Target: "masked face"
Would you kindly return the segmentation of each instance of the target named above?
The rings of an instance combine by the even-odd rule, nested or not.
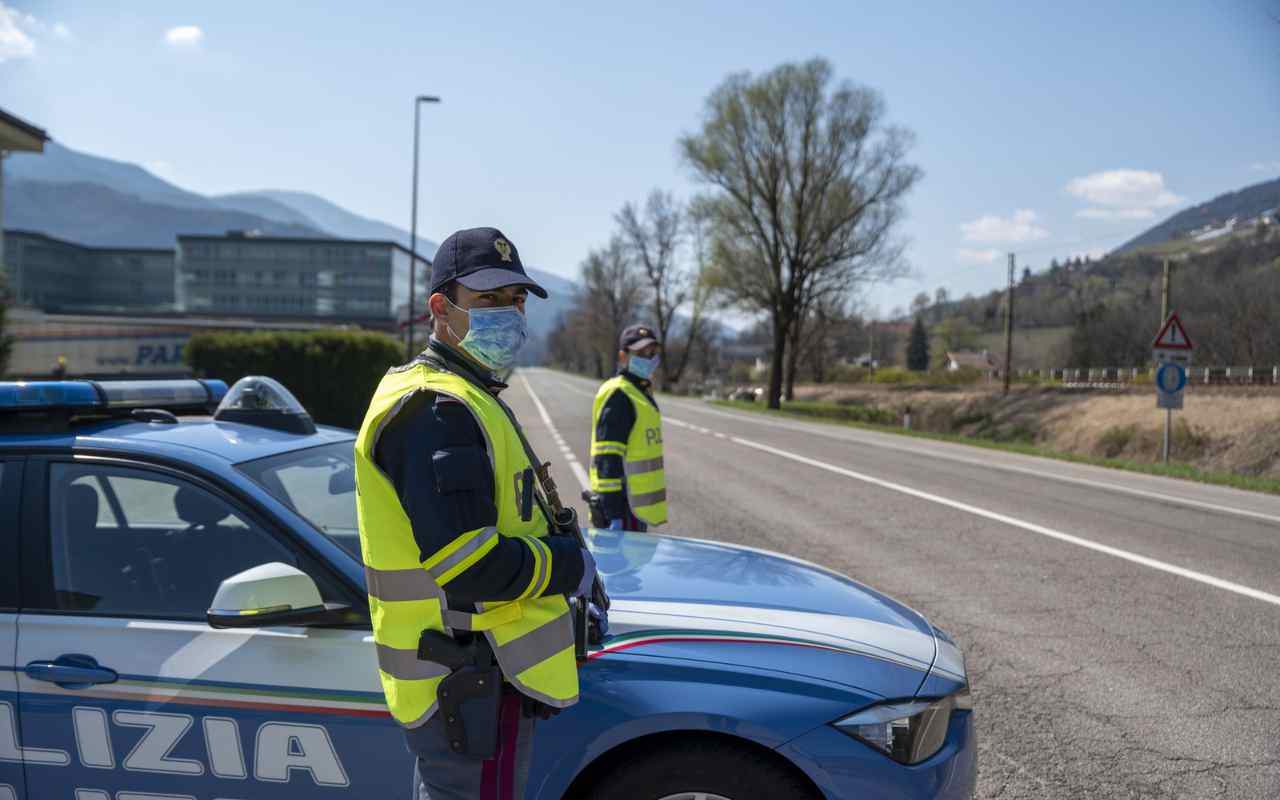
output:
[[[460,340],[458,346],[482,364],[495,371],[503,370],[513,365],[518,353],[525,343],[528,336],[526,319],[522,311],[515,305],[494,307],[463,309],[446,299],[452,309],[468,317],[468,325],[465,335],[460,337],[450,322],[449,331]]]
[[[627,370],[637,377],[643,380],[649,380],[653,374],[660,361],[660,357],[656,354],[651,357],[646,358],[636,354],[632,354],[629,359],[628,363]]]

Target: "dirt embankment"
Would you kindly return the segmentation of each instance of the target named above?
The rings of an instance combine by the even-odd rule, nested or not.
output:
[[[1116,393],[1041,387],[1014,387],[1006,398],[994,387],[947,387],[936,389],[811,385],[797,388],[797,399],[870,405],[893,409],[900,417],[910,407],[914,429],[960,434],[1003,441],[1022,441],[1065,452],[1149,462],[1160,460],[1164,413],[1156,408],[1153,389]],[[1273,389],[1218,389],[1197,387],[1187,393],[1184,410],[1173,413],[1172,460],[1205,469],[1269,478],[1280,478],[1280,391]]]

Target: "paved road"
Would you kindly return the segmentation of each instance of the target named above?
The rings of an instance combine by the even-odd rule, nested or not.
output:
[[[981,798],[1280,798],[1280,498],[838,427],[733,412],[690,400],[662,397],[672,520],[666,531],[768,548],[822,563],[899,598],[951,633],[965,650],[978,710]],[[556,480],[575,494],[588,455],[592,382],[545,370],[521,370],[508,394],[539,452],[556,459]],[[541,401],[555,431],[542,419],[535,396]]]

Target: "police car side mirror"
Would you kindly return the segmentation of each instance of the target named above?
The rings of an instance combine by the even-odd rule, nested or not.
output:
[[[227,578],[220,584],[207,615],[208,624],[214,628],[237,628],[300,625],[330,621],[348,609],[338,604],[324,604],[313,578],[289,564],[274,562],[257,566]]]

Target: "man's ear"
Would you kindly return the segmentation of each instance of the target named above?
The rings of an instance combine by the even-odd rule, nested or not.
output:
[[[430,295],[428,302],[428,307],[433,318],[436,319],[444,319],[447,315],[447,299],[443,293],[437,292]]]

